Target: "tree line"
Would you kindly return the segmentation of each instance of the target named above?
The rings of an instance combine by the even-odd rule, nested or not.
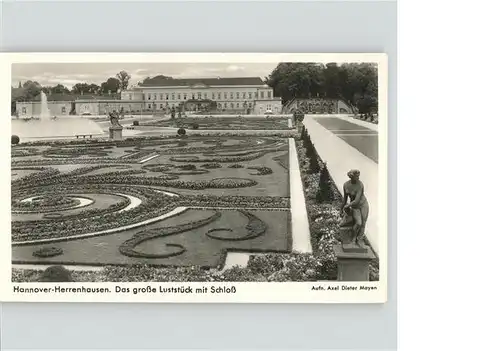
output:
[[[378,75],[376,63],[344,63],[339,65],[335,63],[322,64],[318,63],[283,63],[279,64],[265,80],[266,84],[273,88],[275,96],[282,97],[283,104],[295,98],[312,98],[319,97],[323,98],[342,99],[352,106],[357,108],[361,114],[377,111],[378,107]]]

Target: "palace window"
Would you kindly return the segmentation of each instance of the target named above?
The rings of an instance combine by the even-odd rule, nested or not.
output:
[[[267,94],[268,98],[271,98],[271,91],[268,91]]]
[[[227,99],[227,92],[224,92],[224,99]]]
[[[245,99],[246,97],[246,92],[243,92],[242,94],[242,98]]]
[[[258,100],[258,92],[255,92],[254,96],[256,100],[257,98]]]
[[[160,100],[163,100],[163,94],[160,94]]]
[[[216,95],[219,97],[217,97],[219,101],[221,98],[221,93],[220,92]]]
[[[236,108],[239,108],[239,103],[236,103]]]
[[[157,95],[155,93],[154,95],[154,100],[158,99],[157,98]]]
[[[260,95],[261,99],[265,98],[264,97],[264,92],[262,91],[261,90]]]
[[[169,95],[167,94],[165,94],[165,99],[168,100],[169,100]]]
[[[198,99],[201,100],[202,98],[202,94],[203,93],[199,92],[198,92],[197,96],[198,94]]]
[[[249,109],[250,108],[252,107],[252,103],[250,101],[248,104]]]
[[[151,94],[148,94],[148,100],[151,100]]]
[[[212,93],[212,100],[215,100],[215,93]]]
[[[208,99],[208,94],[206,93],[204,93],[204,99]]]
[[[232,91],[230,94],[230,98],[233,99],[234,98],[234,94]]]
[[[64,105],[61,109],[61,113],[64,113],[62,114],[66,113],[66,108]]]
[[[236,92],[236,99],[239,99],[239,94],[240,96],[239,92]]]
[[[148,109],[151,109],[151,104],[148,104]]]
[[[222,108],[222,104],[220,103],[217,104],[217,105],[220,110]]]
[[[160,109],[163,109],[163,104],[160,104]]]
[[[232,110],[234,107],[234,105],[231,101],[230,106]]]
[[[187,101],[187,93],[184,93],[184,97],[183,95],[185,101],[186,99]]]
[[[22,114],[26,114],[26,107],[22,107]]]
[[[227,108],[227,103],[224,103],[224,108]]]

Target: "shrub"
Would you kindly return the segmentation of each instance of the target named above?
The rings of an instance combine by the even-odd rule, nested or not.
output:
[[[179,128],[177,132],[177,134],[181,136],[186,135],[186,130],[183,128]]]
[[[43,272],[39,280],[41,282],[73,282],[71,272],[62,266],[50,266]]]
[[[199,128],[199,124],[197,123],[193,123],[192,125],[192,129],[196,129],[195,130]]]
[[[16,145],[19,144],[20,140],[19,136],[15,135],[12,135],[11,138],[11,143],[12,145]]]
[[[139,121],[135,120],[133,122],[133,126],[139,126]]]

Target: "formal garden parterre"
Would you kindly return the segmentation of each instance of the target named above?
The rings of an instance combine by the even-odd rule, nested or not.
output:
[[[220,135],[215,136],[189,135],[185,137],[155,138],[131,138],[120,141],[48,142],[21,144],[23,153],[12,157],[12,258],[14,264],[75,265],[103,266],[103,270],[92,272],[72,272],[74,281],[308,281],[336,279],[336,261],[332,248],[338,241],[338,225],[340,221],[340,197],[334,184],[330,184],[331,202],[319,197],[321,160],[312,158],[303,135],[290,131],[273,135]],[[290,208],[288,143],[291,136],[295,139],[306,199],[313,253],[292,253]],[[232,252],[247,252],[251,255],[247,266],[222,270],[227,254]],[[36,281],[39,273],[28,269],[13,269],[13,281]],[[371,267],[371,280],[378,280],[378,267],[375,261]],[[140,162],[151,155],[157,156],[145,162]]]
[[[288,172],[272,158],[288,154],[288,139],[276,137],[220,137],[190,136],[185,138],[161,138],[125,140],[113,143],[106,141],[73,143],[49,142],[23,144],[22,149],[31,156],[27,159],[24,154],[12,157],[12,197],[12,223],[13,263],[26,264],[102,265],[125,266],[140,264],[161,267],[197,267],[221,269],[228,252],[269,252],[288,253],[291,248],[289,208]],[[140,162],[153,153],[157,157],[146,162]],[[64,170],[68,164],[74,167]]]

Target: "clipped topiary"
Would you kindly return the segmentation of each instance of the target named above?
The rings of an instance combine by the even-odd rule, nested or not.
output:
[[[139,126],[139,121],[135,120],[133,122],[133,126]]]
[[[20,140],[19,136],[15,135],[12,135],[11,138],[11,143],[12,145],[16,145],[19,144]]]
[[[315,150],[313,149],[314,150],[313,154],[310,158],[309,167],[309,173],[312,174],[318,173],[320,171],[320,167],[319,163],[317,159],[317,155]]]
[[[186,135],[186,130],[183,128],[179,128],[177,132],[177,133],[179,136],[183,136]]]
[[[329,202],[333,201],[335,197],[333,191],[332,186],[332,182],[328,171],[326,165],[321,169],[319,183],[319,187],[316,196],[316,201],[320,203]]]
[[[199,124],[197,123],[193,123],[192,125],[192,129],[199,129]]]
[[[50,266],[43,272],[39,279],[40,282],[72,282],[74,281],[72,277],[71,272],[62,266]]]

